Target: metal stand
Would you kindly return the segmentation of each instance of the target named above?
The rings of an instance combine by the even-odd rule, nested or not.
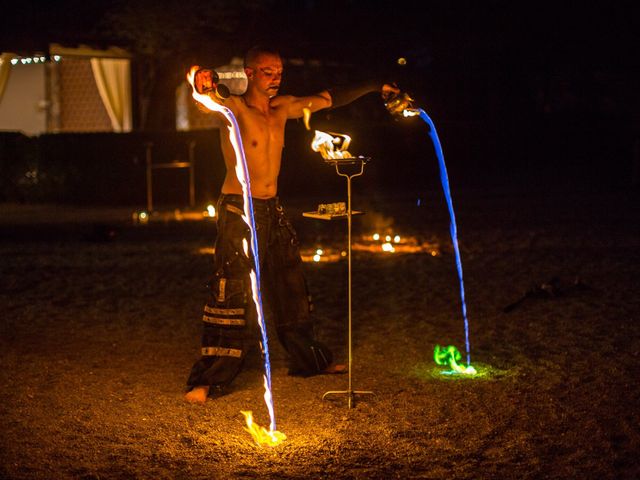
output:
[[[147,210],[150,214],[153,210],[153,198],[152,175],[153,170],[160,169],[174,169],[189,168],[189,207],[195,208],[195,182],[194,167],[195,163],[194,158],[195,141],[191,140],[188,144],[188,161],[185,162],[177,161],[165,163],[152,163],[152,154],[153,142],[148,142],[145,144],[146,148],[146,171],[147,205]]]
[[[357,157],[345,159],[327,161],[334,164],[338,175],[347,178],[347,213],[348,235],[348,343],[348,389],[340,391],[326,391],[321,399],[325,400],[329,395],[347,395],[348,399],[348,408],[353,408],[355,405],[355,395],[375,394],[371,391],[363,391],[353,390],[352,385],[352,363],[353,359],[352,352],[352,250],[351,246],[352,242],[352,217],[351,194],[351,182],[352,178],[362,175],[364,170],[364,164],[370,159],[366,157]]]

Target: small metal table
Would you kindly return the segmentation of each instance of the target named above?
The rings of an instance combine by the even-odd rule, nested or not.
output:
[[[371,158],[362,156],[339,159],[324,160],[329,164],[334,166],[338,175],[347,178],[347,203],[346,214],[332,215],[319,215],[315,212],[306,212],[302,214],[307,217],[329,220],[347,218],[348,242],[347,258],[348,260],[348,386],[347,390],[331,391],[324,392],[323,400],[332,395],[347,395],[348,399],[348,407],[352,409],[355,405],[355,396],[360,395],[375,394],[371,391],[357,390],[353,390],[352,373],[352,365],[353,361],[352,346],[352,250],[351,246],[352,242],[352,215],[357,214],[361,214],[363,212],[353,212],[351,202],[352,196],[351,191],[351,182],[354,177],[362,176],[364,170],[364,166]]]

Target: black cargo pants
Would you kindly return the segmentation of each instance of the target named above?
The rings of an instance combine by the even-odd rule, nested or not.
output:
[[[198,386],[226,386],[233,380],[240,370],[248,349],[259,341],[256,307],[253,301],[249,274],[253,260],[244,253],[243,238],[250,244],[249,228],[243,219],[243,199],[241,195],[222,194],[217,205],[218,218],[217,223],[218,232],[215,247],[214,267],[215,275],[210,283],[211,296],[204,308],[201,358],[193,365],[187,384],[188,389]],[[277,335],[289,356],[289,374],[307,376],[319,373],[332,362],[332,354],[328,348],[315,340],[310,312],[310,301],[303,273],[297,236],[277,197],[268,200],[253,199],[255,222],[258,234],[258,249],[260,262],[262,299],[273,314]]]

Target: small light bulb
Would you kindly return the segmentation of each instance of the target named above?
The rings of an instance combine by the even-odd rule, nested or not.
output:
[[[323,255],[324,252],[323,251],[321,248],[319,248],[316,250],[316,254],[319,255]]]
[[[374,233],[372,238],[373,238],[374,241],[378,241],[380,239],[380,235],[378,233]]]
[[[315,262],[319,262],[321,258],[320,255],[317,254],[313,256],[314,263]]]
[[[396,235],[393,240],[395,244],[396,243],[399,243],[401,239],[402,238],[398,235]]]

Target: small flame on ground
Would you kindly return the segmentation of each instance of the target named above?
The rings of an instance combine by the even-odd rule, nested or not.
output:
[[[395,249],[391,243],[387,242],[385,243],[383,243],[381,247],[383,251],[392,253],[396,250]]]
[[[326,263],[331,263],[339,261],[342,257],[346,255],[345,252],[336,251],[336,249],[332,248],[327,249],[319,247],[314,248],[316,249],[308,250],[301,250],[301,257],[303,262]]]
[[[361,241],[357,241],[352,245],[353,250],[360,251],[366,251],[374,253],[422,253],[426,252],[436,257],[439,253],[439,248],[438,244],[431,241],[424,241],[420,242],[417,238],[410,236],[403,236],[393,233],[381,235],[377,232],[370,235],[363,235]]]
[[[258,446],[266,446],[275,447],[287,438],[285,434],[276,430],[275,431],[271,431],[259,425],[253,421],[253,415],[251,411],[241,411],[245,418],[246,424],[247,425],[244,429],[250,434]]]
[[[462,374],[473,375],[477,373],[476,369],[472,365],[463,366],[457,363],[462,359],[462,357],[456,346],[450,345],[446,347],[441,347],[440,345],[436,345],[434,351],[434,359],[437,365],[448,365],[453,372]]]
[[[216,216],[216,211],[214,206],[210,204],[206,208],[208,216],[213,218],[214,217]]]

